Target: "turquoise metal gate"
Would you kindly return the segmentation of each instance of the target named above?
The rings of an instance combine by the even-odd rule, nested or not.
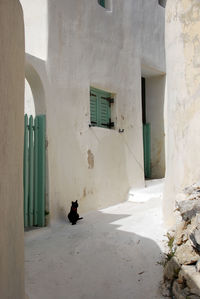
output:
[[[45,197],[46,189],[45,191],[46,183],[46,151],[45,147],[46,133],[46,119],[45,115],[37,115],[34,120],[32,116],[28,117],[26,114],[24,117],[24,226],[27,227],[37,226],[41,227],[45,226]]]

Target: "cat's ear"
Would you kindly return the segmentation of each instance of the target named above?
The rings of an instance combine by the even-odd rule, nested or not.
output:
[[[76,202],[77,204],[77,199]]]
[[[71,203],[73,204],[73,200]]]

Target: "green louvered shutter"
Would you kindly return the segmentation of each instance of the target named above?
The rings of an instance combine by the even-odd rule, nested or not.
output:
[[[110,110],[109,101],[105,99],[105,96],[100,95],[99,98],[99,116],[100,126],[103,127],[107,127],[109,126],[110,118]],[[108,98],[108,95],[107,96]]]
[[[111,128],[111,103],[113,103],[113,101],[111,101],[111,93],[94,88],[90,88],[90,117],[91,125],[94,126],[102,127],[107,128]]]
[[[95,126],[95,125],[99,124],[97,122],[97,95],[93,92],[91,92],[90,95],[90,118],[91,124]]]
[[[143,124],[143,134],[144,152],[144,166],[145,178],[151,178],[151,128],[149,123],[145,123],[147,124]]]

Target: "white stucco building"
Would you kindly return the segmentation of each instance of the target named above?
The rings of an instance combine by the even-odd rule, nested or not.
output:
[[[31,89],[25,88],[26,102],[30,103],[33,96],[35,105],[26,107],[26,112],[46,115],[46,210],[50,210],[50,216],[52,220],[65,216],[72,200],[79,200],[81,212],[106,206],[125,200],[131,187],[144,186],[143,131],[143,124],[151,124],[151,173],[147,175],[153,178],[163,177],[165,169],[164,158],[163,106],[165,83],[164,18],[165,12],[161,1],[153,0],[109,0],[103,1],[89,0],[48,0],[39,1],[21,0],[22,8],[17,0],[2,0],[0,4],[1,69],[0,89],[1,93],[1,138],[0,157],[1,205],[0,216],[1,237],[0,298],[25,298],[24,290],[23,195],[23,125],[24,69],[26,79]],[[102,123],[103,113],[102,102],[107,107],[106,124]],[[24,31],[23,16],[24,14],[26,56],[24,68]]]
[[[30,85],[34,98],[36,114],[45,114],[47,121],[47,200],[47,207],[50,211],[51,219],[64,216],[70,205],[72,200],[79,200],[80,210],[84,212],[92,209],[101,208],[125,200],[130,188],[144,186],[143,138],[143,121],[151,124],[151,178],[158,178],[163,177],[165,172],[164,151],[164,136],[163,113],[165,81],[164,20],[165,9],[161,6],[157,0],[115,1],[110,0],[101,2],[96,0],[56,1],[38,1],[21,0],[24,13],[25,25],[26,55],[26,78]],[[108,92],[114,99],[114,103],[110,104],[111,122],[114,122],[114,128],[90,127],[91,122],[90,99],[91,87]],[[142,110],[141,77],[146,79],[145,86],[146,102]],[[142,117],[142,111],[146,110],[145,121]]]

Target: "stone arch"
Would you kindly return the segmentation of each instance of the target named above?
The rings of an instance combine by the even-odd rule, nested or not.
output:
[[[45,95],[45,93],[42,81],[38,73],[31,63],[30,62],[26,62],[25,69],[25,76],[29,84],[33,95],[35,107],[35,111],[36,115],[39,114],[46,114]]]

